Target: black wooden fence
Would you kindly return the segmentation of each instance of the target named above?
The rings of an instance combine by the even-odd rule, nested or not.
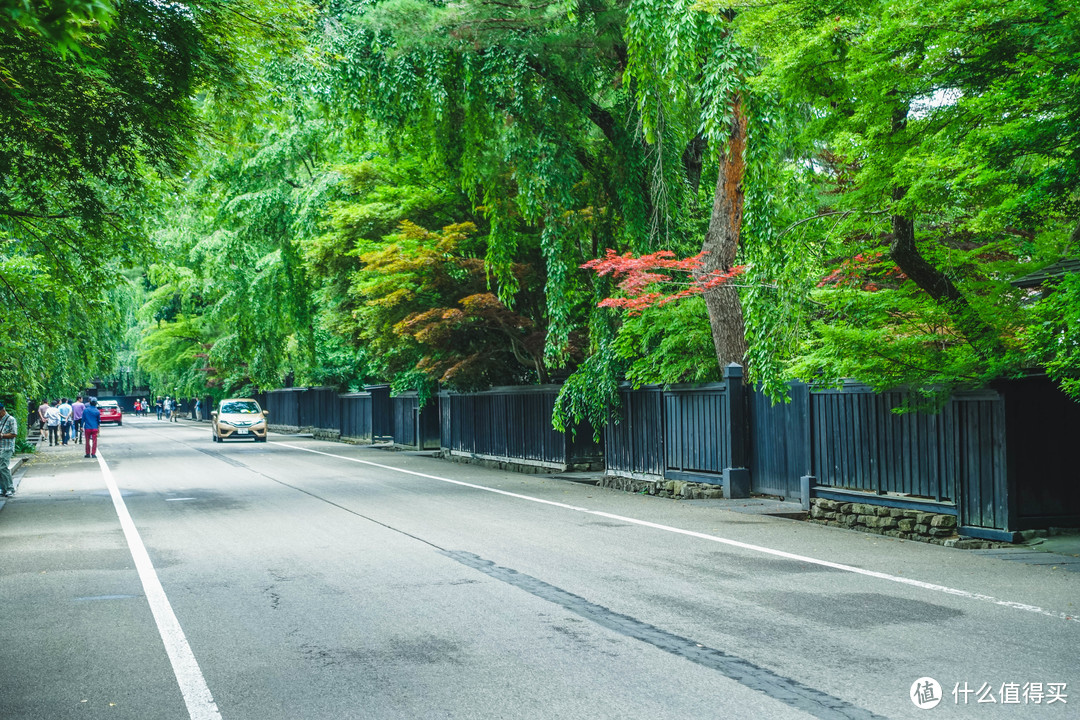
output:
[[[723,383],[620,391],[621,404],[605,431],[607,471],[621,476],[684,479],[723,484],[730,497],[749,491],[792,498],[824,497],[955,514],[967,534],[1009,540],[1014,531],[1036,527],[1080,525],[1080,473],[1070,454],[1072,437],[1080,423],[1080,405],[1066,397],[1044,377],[1005,381],[986,391],[955,394],[939,413],[894,412],[904,400],[898,393],[877,394],[864,385],[848,384],[838,389],[814,389],[800,382],[789,385],[789,402],[776,404],[762,394],[742,387],[741,373],[729,368]]]
[[[438,414],[437,401],[421,407],[417,393],[406,393],[391,397],[389,385],[373,385],[360,392],[340,394],[333,388],[325,387],[286,388],[267,392],[262,406],[268,410],[271,428],[279,431],[312,433],[321,437],[341,438],[360,443],[389,442],[426,449],[438,449]]]
[[[1017,530],[1055,526],[1080,526],[1080,472],[1071,452],[1080,420],[1080,405],[1066,397],[1045,376],[1004,381],[983,392],[955,394],[938,413],[896,412],[904,397],[851,383],[831,390],[792,382],[787,403],[778,403],[744,385],[741,367],[728,366],[721,383],[620,389],[620,403],[604,430],[603,450],[586,426],[571,434],[555,431],[550,423],[559,386],[508,387],[477,393],[443,393],[422,406],[415,392],[392,395],[387,385],[367,386],[362,392],[339,394],[329,388],[293,388],[271,391],[259,397],[276,429],[311,432],[366,443],[388,441],[420,448],[440,448],[453,455],[558,469],[590,468],[602,461],[607,473],[645,479],[668,478],[722,484],[727,497],[744,497],[752,492],[802,499],[804,506],[815,496],[956,515],[964,534],[1009,540]]]
[[[368,391],[341,395],[341,422],[340,429],[342,437],[360,442],[369,443],[373,442],[372,394]]]
[[[602,451],[588,427],[579,427],[572,433],[559,432],[552,427],[552,416],[556,399],[561,387],[557,385],[506,387],[475,393],[440,393],[440,445],[452,455],[560,469],[590,468],[602,462]]]
[[[621,405],[605,428],[605,464],[607,471],[613,474],[639,478],[667,478],[721,484],[727,497],[744,497],[750,493],[747,454],[747,429],[744,408],[746,399],[742,381],[742,369],[735,364],[726,368],[723,382],[700,385],[673,385],[662,389],[656,386],[635,390],[625,387],[620,390]]]

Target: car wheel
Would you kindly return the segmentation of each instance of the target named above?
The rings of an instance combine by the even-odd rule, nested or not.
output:
[[[120,426],[122,426],[122,422],[119,422],[118,420],[117,424],[118,428]]]

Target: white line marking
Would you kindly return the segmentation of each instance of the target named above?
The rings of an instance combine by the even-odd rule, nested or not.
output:
[[[126,507],[112,473],[99,449],[97,456],[97,461],[104,477],[145,593],[190,716],[191,720],[221,720],[221,716],[183,631],[175,615],[135,525]]]
[[[197,498],[191,497],[182,497],[180,498],[166,498],[165,502],[179,501],[194,500]]]
[[[712,535],[557,502],[423,473],[350,457],[325,452],[281,442],[273,442],[273,444],[415,476],[578,512],[606,518],[740,548],[751,551],[817,565],[968,599],[975,600],[1073,622],[1080,622],[1080,616],[1047,610],[1037,606],[1003,600],[990,596],[894,575],[800,555]]]

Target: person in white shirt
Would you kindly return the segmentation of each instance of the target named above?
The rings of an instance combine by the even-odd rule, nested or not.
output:
[[[60,429],[62,445],[67,446],[70,437],[73,419],[73,410],[72,406],[69,402],[68,398],[63,398],[60,405],[57,408],[61,418],[60,425]]]
[[[51,446],[60,444],[59,433],[61,418],[58,408],[59,402],[55,400],[51,402],[45,414],[46,422],[46,426],[48,430],[49,444]]]

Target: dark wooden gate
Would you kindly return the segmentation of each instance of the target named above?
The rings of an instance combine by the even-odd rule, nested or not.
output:
[[[803,383],[789,383],[789,402],[774,403],[761,391],[751,392],[749,402],[750,426],[753,430],[750,435],[751,490],[756,493],[781,496],[787,499],[801,498],[801,477],[807,475],[811,466],[810,443],[810,387]]]

